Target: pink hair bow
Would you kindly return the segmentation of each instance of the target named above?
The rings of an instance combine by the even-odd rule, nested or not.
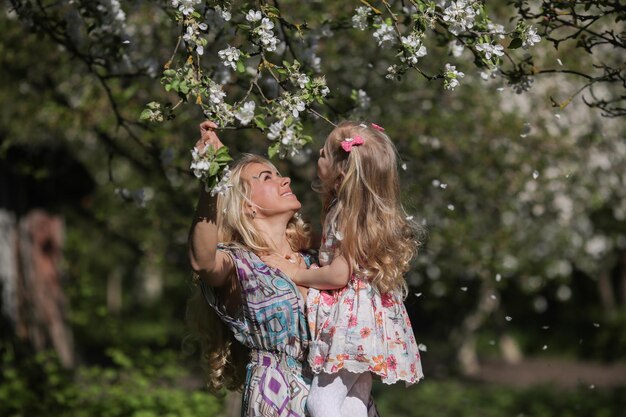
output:
[[[341,144],[342,149],[346,152],[350,153],[352,149],[353,146],[360,146],[364,144],[364,139],[363,141],[362,137],[357,135],[353,138],[347,138],[342,141]]]
[[[371,123],[371,127],[376,130],[383,132],[386,130],[382,127],[374,123]]]

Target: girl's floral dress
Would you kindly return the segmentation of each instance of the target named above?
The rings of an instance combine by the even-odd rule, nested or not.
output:
[[[379,376],[384,383],[391,384],[401,380],[409,384],[417,383],[423,376],[419,351],[400,291],[382,294],[367,280],[354,272],[347,286],[339,290],[325,291],[310,289],[307,300],[307,316],[312,339],[308,360],[314,373],[334,373],[341,369],[356,373],[371,372]],[[331,225],[325,225],[319,259],[321,266],[330,264],[338,244],[337,233]]]

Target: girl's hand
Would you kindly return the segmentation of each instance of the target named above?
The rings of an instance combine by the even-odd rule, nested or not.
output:
[[[200,127],[201,138],[195,143],[195,148],[198,152],[202,152],[207,145],[211,145],[215,151],[216,150],[224,146],[216,134],[214,129],[219,127],[213,122],[209,121],[205,121],[200,124],[199,129]]]
[[[300,266],[300,259],[298,256],[297,260],[298,262],[294,263],[287,259],[279,255],[275,254],[271,254],[269,255],[261,256],[261,258],[265,264],[269,266],[280,270],[291,279],[294,283],[298,284],[297,274],[300,269],[306,269],[306,266]]]

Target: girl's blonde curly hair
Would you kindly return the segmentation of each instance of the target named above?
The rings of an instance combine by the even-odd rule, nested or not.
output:
[[[409,220],[401,203],[399,177],[397,166],[397,151],[390,139],[378,126],[350,121],[346,121],[339,124],[327,137],[323,150],[329,169],[322,179],[313,188],[322,193],[324,206],[322,222],[334,224],[343,235],[339,249],[359,275],[366,277],[382,293],[399,289],[406,295],[407,287],[404,275],[409,269],[411,260],[416,254],[419,244],[417,237],[419,228]],[[349,153],[341,145],[344,140],[358,136],[364,140],[362,145],[353,145]]]
[[[203,361],[207,371],[207,386],[211,392],[218,391],[224,387],[230,390],[240,390],[245,382],[246,366],[248,362],[249,350],[235,339],[233,334],[206,301],[199,286],[197,275],[194,280],[195,290],[187,305],[187,321],[194,337],[200,343]],[[231,180],[232,188],[226,193],[217,197],[217,215],[218,239],[221,243],[257,253],[267,252],[275,249],[256,228],[250,216],[245,213],[246,203],[250,202],[251,185],[241,177],[243,171],[248,164],[259,163],[269,166],[274,172],[278,170],[269,160],[257,155],[245,154],[231,166]],[[294,251],[308,250],[310,246],[310,226],[296,215],[289,220],[286,232],[290,245]]]

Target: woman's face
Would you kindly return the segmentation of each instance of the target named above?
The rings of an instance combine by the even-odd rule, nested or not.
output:
[[[250,184],[251,190],[250,199],[256,207],[250,208],[256,211],[256,217],[266,217],[279,214],[288,213],[292,214],[296,212],[301,208],[301,204],[297,198],[292,192],[290,186],[291,180],[287,177],[282,177],[273,167],[260,163],[251,163],[244,168],[241,177]]]

